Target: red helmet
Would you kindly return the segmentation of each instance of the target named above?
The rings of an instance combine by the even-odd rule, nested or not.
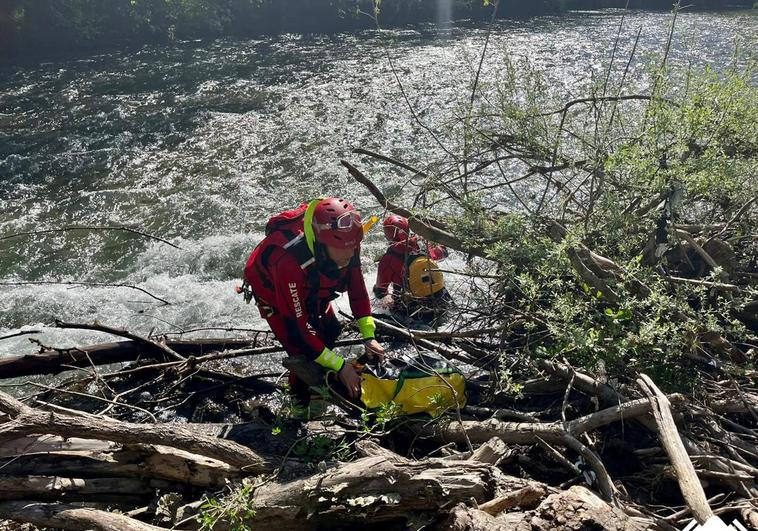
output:
[[[384,233],[386,238],[391,241],[400,242],[405,240],[408,238],[409,230],[409,224],[407,218],[393,214],[386,218],[383,223]]]
[[[357,247],[363,238],[363,229],[360,215],[350,203],[343,199],[330,197],[322,200],[315,208],[312,222],[316,241],[326,246],[345,249]]]

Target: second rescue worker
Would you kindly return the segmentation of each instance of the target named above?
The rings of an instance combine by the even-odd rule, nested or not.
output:
[[[371,313],[371,307],[360,264],[360,244],[363,237],[363,229],[360,216],[353,206],[344,199],[331,197],[302,204],[298,208],[280,213],[269,220],[266,226],[266,237],[254,249],[245,268],[245,275],[262,316],[266,319],[272,331],[290,356],[301,356],[337,373],[338,379],[350,397],[355,398],[360,394],[360,376],[353,366],[332,350],[341,328],[331,303],[342,292],[348,293],[351,310],[356,318],[368,355],[384,358],[384,349],[374,338],[375,326]],[[291,391],[300,402],[307,405],[310,395],[307,385],[291,373],[290,378]]]

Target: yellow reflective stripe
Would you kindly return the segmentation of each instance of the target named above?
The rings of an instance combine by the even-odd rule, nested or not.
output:
[[[315,240],[315,235],[312,223],[316,206],[322,201],[322,198],[313,199],[309,204],[304,215],[304,228],[303,228],[307,244],[311,252],[311,254],[315,256],[315,250],[314,246]]]
[[[317,363],[326,368],[339,372],[343,366],[345,362],[344,358],[343,358],[328,348],[326,346],[319,356],[315,359],[316,363]]]
[[[364,340],[373,339],[375,336],[375,331],[376,327],[374,319],[372,316],[366,316],[358,319],[357,322],[359,330]]]

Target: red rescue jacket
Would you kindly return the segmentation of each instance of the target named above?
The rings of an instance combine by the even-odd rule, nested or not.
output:
[[[326,312],[332,300],[337,298],[339,293],[348,292],[351,310],[356,318],[371,316],[370,302],[361,269],[358,249],[347,267],[339,269],[327,258],[323,249],[315,244],[315,258],[306,244],[303,228],[303,215],[308,204],[303,204],[297,209],[280,214],[271,220],[267,226],[267,232],[272,231],[256,246],[247,262],[244,273],[259,306],[269,306],[286,320],[291,322],[290,333],[299,335],[312,351],[312,359],[318,357],[326,346],[318,333],[314,334],[310,330],[319,330],[318,321]]]

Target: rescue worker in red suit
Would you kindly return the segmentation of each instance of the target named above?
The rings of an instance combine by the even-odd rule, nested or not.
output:
[[[341,328],[331,303],[342,292],[348,292],[350,305],[363,338],[366,352],[371,357],[383,359],[385,349],[374,339],[375,326],[371,313],[370,301],[362,274],[359,254],[363,231],[360,215],[350,203],[343,199],[330,197],[325,199],[317,199],[274,217],[267,223],[267,237],[256,246],[246,265],[245,276],[262,316],[266,319],[272,331],[290,356],[302,356],[337,374],[337,379],[351,399],[360,395],[360,376],[352,364],[332,350]],[[310,396],[307,384],[290,373],[290,391],[300,403],[307,406]]]
[[[385,238],[390,242],[390,246],[380,260],[378,266],[376,282],[373,288],[373,292],[377,298],[383,298],[389,294],[392,295],[391,307],[393,311],[418,320],[429,322],[438,319],[450,300],[450,296],[444,289],[425,301],[415,300],[411,301],[403,299],[403,292],[406,287],[407,265],[411,256],[424,255],[436,261],[442,260],[448,256],[448,250],[442,245],[434,245],[420,241],[418,237],[410,233],[408,220],[404,217],[392,214],[383,221],[383,227]]]

